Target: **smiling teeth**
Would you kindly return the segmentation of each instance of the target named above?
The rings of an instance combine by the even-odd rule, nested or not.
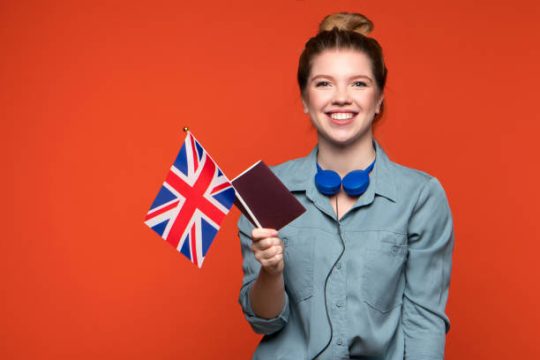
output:
[[[329,115],[331,116],[330,117],[337,120],[342,120],[349,119],[353,117],[353,114],[351,113],[333,113]]]

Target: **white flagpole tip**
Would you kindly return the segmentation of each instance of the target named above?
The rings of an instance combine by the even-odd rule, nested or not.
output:
[[[189,128],[186,126],[184,127],[183,128],[184,133],[185,132],[189,132]]]

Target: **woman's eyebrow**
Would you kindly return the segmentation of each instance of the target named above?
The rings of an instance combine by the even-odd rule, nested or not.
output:
[[[366,75],[358,74],[360,75],[353,75],[349,77],[349,79],[353,79],[364,78],[370,81],[373,81],[372,78]],[[323,78],[334,79],[332,76],[328,75],[320,74],[316,74],[318,75],[313,76],[311,80],[312,81],[314,81],[319,78]]]
[[[351,79],[364,78],[370,81],[373,81],[372,78],[366,75],[354,75],[356,76],[352,76]]]
[[[326,78],[333,79],[333,77],[329,75],[319,74],[314,76],[311,79],[311,81],[317,80],[319,78]]]

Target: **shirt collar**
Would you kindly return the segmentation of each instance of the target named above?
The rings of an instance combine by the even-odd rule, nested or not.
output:
[[[374,193],[385,197],[394,202],[397,202],[396,189],[390,166],[391,161],[386,154],[376,139],[372,139],[376,153],[376,160],[375,165],[370,175],[370,185],[367,190],[372,187]],[[292,191],[305,191],[310,192],[315,190],[314,178],[316,173],[316,158],[318,150],[317,144],[306,157],[300,159],[295,171],[290,176],[286,176],[282,179],[285,185]]]

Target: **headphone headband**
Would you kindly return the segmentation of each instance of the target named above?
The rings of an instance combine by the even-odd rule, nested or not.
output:
[[[342,186],[345,191],[349,196],[356,197],[362,195],[367,189],[369,185],[369,173],[373,170],[376,160],[376,158],[365,170],[354,170],[345,175],[346,176],[342,180],[338,173],[332,170],[323,170],[318,163],[316,163],[317,169],[317,173],[315,177],[315,184],[320,193],[327,196],[331,196],[337,194]]]

